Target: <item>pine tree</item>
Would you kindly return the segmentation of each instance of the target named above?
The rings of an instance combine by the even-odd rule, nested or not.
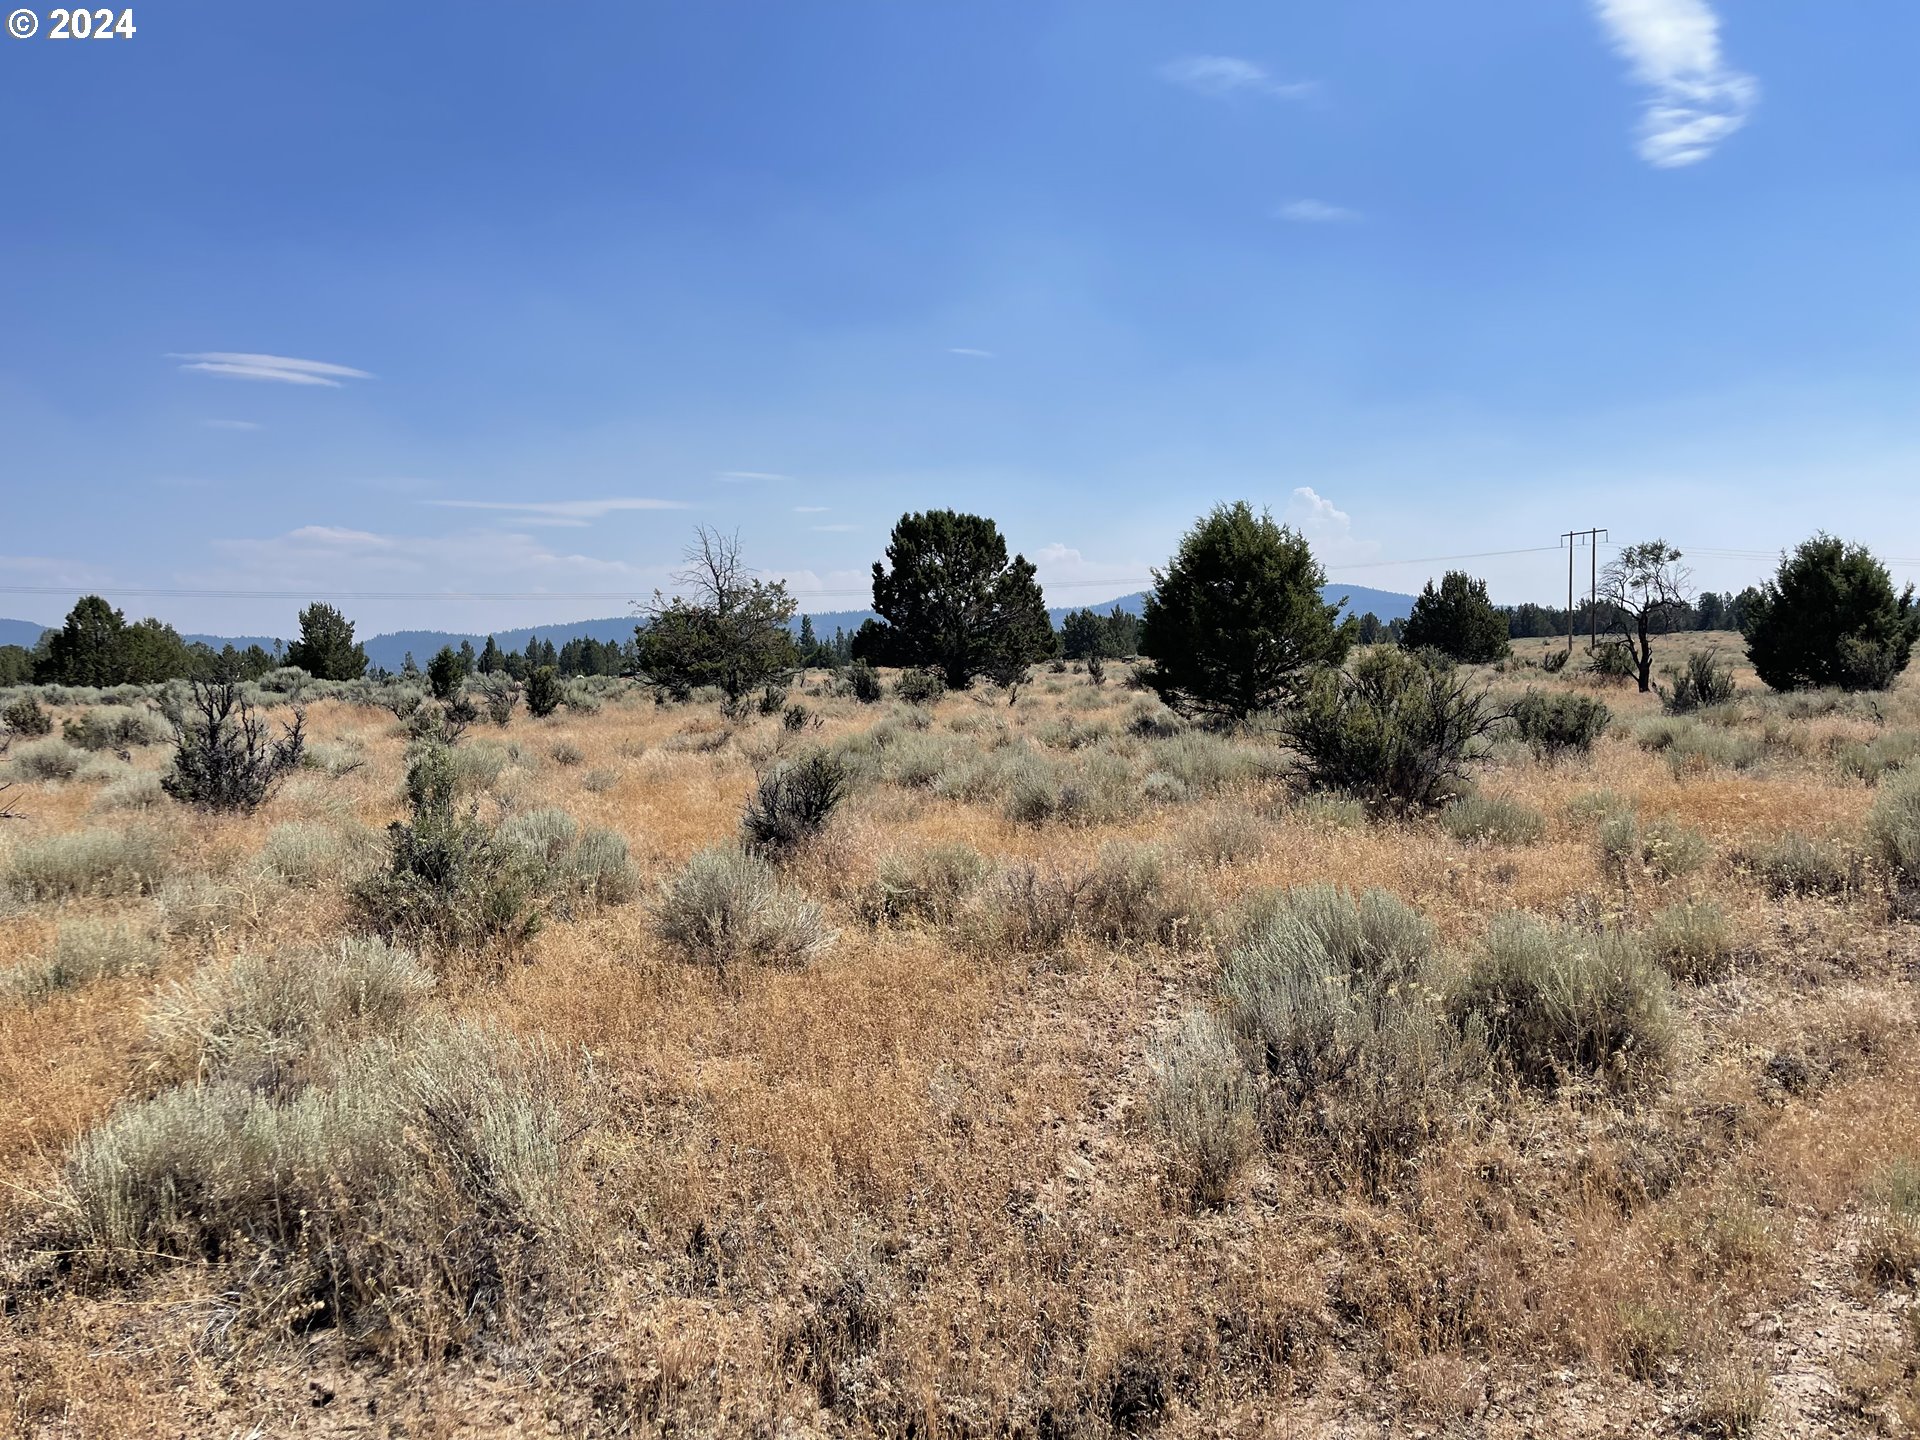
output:
[[[363,677],[368,663],[363,647],[354,642],[354,625],[340,611],[324,603],[316,602],[302,611],[299,618],[301,637],[287,648],[286,663],[304,670],[317,680],[353,680]]]
[[[88,595],[75,602],[61,628],[46,635],[46,656],[35,670],[40,681],[82,686],[112,686],[123,682],[126,664],[125,643],[126,622],[123,614],[98,595]]]

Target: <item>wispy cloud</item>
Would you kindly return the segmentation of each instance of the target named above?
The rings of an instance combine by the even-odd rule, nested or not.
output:
[[[1377,542],[1358,540],[1353,533],[1352,516],[1308,485],[1293,489],[1283,513],[1283,520],[1311,542],[1316,556],[1325,563],[1353,563],[1374,557],[1378,550]]]
[[[1276,212],[1279,217],[1296,223],[1317,224],[1332,224],[1354,222],[1362,218],[1359,211],[1311,198],[1303,198],[1281,205]]]
[[[1595,11],[1615,50],[1630,63],[1635,78],[1650,91],[1645,102],[1638,150],[1642,158],[1656,167],[1673,168],[1694,164],[1710,156],[1718,144],[1743,126],[1760,97],[1757,80],[1727,65],[1719,46],[1719,19],[1705,0],[1594,0]]]
[[[785,482],[793,477],[782,473],[739,470],[718,471],[717,478],[725,482],[733,483],[756,482]]]
[[[529,502],[433,499],[422,502],[435,507],[500,512],[511,516],[516,523],[547,527],[579,528],[616,512],[679,510],[689,508],[685,503],[662,499],[635,497],[612,497],[599,499]]]
[[[949,347],[948,353],[962,357],[987,360],[996,358],[996,353],[990,350],[970,347]]]
[[[239,352],[172,353],[167,358],[183,361],[179,369],[237,378],[272,381],[301,385],[339,388],[344,380],[373,378],[369,372],[332,363],[263,354]]]
[[[1080,549],[1055,541],[1044,545],[1030,555],[1043,588],[1048,591],[1051,604],[1091,602],[1105,594],[1113,596],[1139,589],[1149,570],[1143,563],[1124,561],[1100,561],[1087,558]]]
[[[831,507],[821,506],[794,506],[793,513],[801,514],[810,514],[827,513]]]
[[[241,420],[221,419],[206,419],[200,423],[206,428],[230,431],[257,431],[263,428],[259,423]]]
[[[1255,94],[1284,99],[1303,99],[1315,94],[1317,87],[1313,82],[1278,82],[1259,64],[1237,57],[1213,55],[1186,56],[1162,66],[1159,72],[1162,79],[1207,97],[1222,98],[1238,94]]]

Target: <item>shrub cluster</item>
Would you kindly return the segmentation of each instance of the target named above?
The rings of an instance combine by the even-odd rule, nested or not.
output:
[[[775,767],[761,778],[742,815],[742,844],[751,853],[775,860],[790,856],[820,832],[846,794],[847,778],[844,763],[831,752],[818,752],[803,759]]]
[[[911,704],[928,705],[935,703],[945,695],[947,687],[946,679],[938,669],[927,667],[905,670],[896,683],[895,692],[899,698]]]
[[[362,923],[376,933],[410,944],[462,949],[497,941],[510,944],[529,938],[538,927],[532,879],[516,851],[502,843],[472,808],[460,808],[457,775],[449,746],[430,743],[419,748],[409,768],[407,783],[410,818],[388,826],[388,866],[352,887],[352,897]]]
[[[56,900],[88,896],[121,896],[153,893],[168,868],[168,851],[158,835],[146,829],[128,831],[93,829],[46,836],[19,843],[9,858],[4,876],[6,890],[28,901]]]
[[[971,847],[953,843],[911,852],[892,852],[881,858],[874,881],[862,894],[858,902],[861,915],[871,924],[917,921],[937,927],[952,924],[962,908],[993,873],[992,862]]]
[[[1509,709],[1509,719],[1515,732],[1541,757],[1551,760],[1569,753],[1587,753],[1611,722],[1611,712],[1603,702],[1591,697],[1571,693],[1530,690]]]
[[[50,735],[54,721],[41,706],[37,697],[30,692],[13,698],[0,711],[0,728],[9,734],[35,738]]]
[[[162,783],[173,798],[204,809],[249,812],[259,807],[282,779],[300,766],[304,751],[304,712],[298,708],[278,739],[270,735],[267,721],[249,705],[233,682],[193,683],[189,703],[174,712],[175,754],[172,768]]]
[[[801,966],[831,945],[837,934],[825,924],[818,906],[798,892],[785,887],[765,860],[733,849],[713,848],[697,853],[682,871],[666,884],[654,907],[655,930],[664,941],[686,959],[724,970],[743,963]]]
[[[1228,955],[1220,979],[1221,1017],[1257,1087],[1260,1124],[1270,1143],[1303,1143],[1329,1157],[1334,1178],[1372,1188],[1397,1180],[1402,1163],[1437,1132],[1456,1105],[1469,1053],[1448,1025],[1434,983],[1432,930],[1414,911],[1386,892],[1370,891],[1359,897],[1330,886],[1294,891]]]
[[[157,937],[151,931],[116,921],[82,919],[60,921],[52,947],[37,960],[0,972],[0,998],[36,1002],[93,980],[131,973],[151,973],[161,961],[162,951]]]
[[[51,1238],[76,1264],[115,1276],[137,1276],[171,1257],[203,1259],[228,1268],[248,1322],[276,1331],[351,1321],[357,1328],[420,1329],[452,1344],[500,1319],[517,1296],[543,1276],[567,1233],[579,1159],[567,1139],[579,1129],[574,1081],[554,1061],[500,1033],[408,1014],[424,986],[400,956],[351,949],[336,957],[263,967],[172,995],[156,1014],[154,1043],[175,1069],[201,1078],[121,1107],[73,1146],[63,1165]],[[373,1037],[353,1044],[327,1022],[344,1018]]]
[[[66,781],[73,778],[85,762],[84,755],[62,739],[48,738],[21,746],[11,754],[10,773],[24,780],[42,782]]]
[[[1621,811],[1603,818],[1598,839],[1602,872],[1617,883],[1628,883],[1641,872],[1661,881],[1682,877],[1701,868],[1711,856],[1705,837],[1669,816],[1659,816],[1643,825],[1632,811]]]
[[[159,742],[167,738],[166,733],[148,713],[124,707],[114,707],[103,710],[88,710],[76,719],[63,722],[62,735],[68,743],[87,751],[128,750]]]
[[[1284,736],[1299,755],[1301,776],[1311,788],[1347,792],[1377,807],[1404,810],[1437,808],[1463,791],[1468,763],[1478,755],[1498,720],[1485,693],[1447,663],[1386,647],[1372,647],[1347,671],[1321,670],[1281,721]]]
[[[1867,828],[1869,844],[1881,865],[1903,886],[1909,888],[1920,886],[1920,775],[1908,775],[1883,791],[1869,814]]]
[[[1690,653],[1683,668],[1668,668],[1669,689],[1662,696],[1664,709],[1673,714],[1685,714],[1731,701],[1738,691],[1731,670],[1720,666],[1715,651]]]
[[[1744,846],[1733,854],[1733,862],[1753,876],[1772,896],[1799,895],[1836,895],[1859,889],[1865,880],[1859,857],[1837,842],[1816,840],[1791,830],[1770,840]]]
[[[1514,914],[1497,918],[1448,1002],[1455,1017],[1484,1025],[1495,1056],[1523,1081],[1550,1086],[1569,1074],[1590,1074],[1628,1085],[1664,1075],[1673,1054],[1674,1024],[1665,974],[1629,936],[1557,929],[1531,916]]]
[[[844,684],[847,693],[860,703],[869,704],[878,702],[882,696],[882,687],[878,672],[865,660],[856,659],[845,669]]]
[[[1379,890],[1359,896],[1325,885],[1271,896],[1255,903],[1224,961],[1216,1007],[1190,1014],[1153,1051],[1157,1080],[1152,1108],[1175,1178],[1198,1204],[1219,1204],[1257,1135],[1273,1146],[1304,1146],[1319,1174],[1335,1185],[1373,1191],[1400,1185],[1425,1146],[1486,1104],[1496,1072],[1544,1088],[1576,1076],[1634,1088],[1662,1078],[1670,1063],[1675,1035],[1666,975],[1631,937],[1560,930],[1522,913],[1498,918],[1477,950],[1453,973],[1435,956],[1433,930],[1403,902]],[[1711,917],[1670,918],[1665,928],[1690,947]]]
[[[1448,834],[1464,842],[1477,842],[1506,845],[1527,845],[1537,843],[1545,835],[1545,816],[1531,807],[1507,797],[1473,794],[1457,800],[1442,812],[1441,822]]]

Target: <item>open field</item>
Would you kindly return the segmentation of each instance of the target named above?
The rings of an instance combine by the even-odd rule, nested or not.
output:
[[[406,727],[378,707],[313,692],[309,762],[260,811],[244,818],[186,810],[157,792],[165,744],[80,755],[69,776],[53,741],[15,741],[8,763],[21,818],[0,823],[0,1420],[5,1434],[68,1435],[1494,1436],[1906,1434],[1920,1422],[1920,926],[1871,842],[1876,806],[1920,770],[1920,692],[1770,697],[1738,666],[1740,695],[1700,717],[1662,718],[1658,698],[1538,661],[1564,642],[1516,641],[1515,659],[1483,677],[1503,701],[1525,687],[1601,696],[1614,712],[1592,753],[1547,760],[1502,738],[1476,771],[1484,825],[1465,817],[1371,818],[1352,803],[1297,792],[1278,741],[1260,729],[1220,737],[1186,728],[1123,678],[1040,672],[1010,707],[1002,691],[950,695],[924,707],[833,694],[831,677],[812,671],[791,694],[810,714],[724,722],[713,704],[657,705],[645,691],[604,681],[582,708],[473,727],[457,745],[459,785],[486,824],[561,834],[550,807],[625,842],[596,851],[597,879],[548,882],[524,943],[418,947],[417,964],[356,938],[368,924],[354,890],[386,863],[383,828],[405,814]],[[1176,1032],[1224,1005],[1221,972],[1298,887],[1379,888],[1425,919],[1416,980],[1434,1016],[1463,1017],[1418,1089],[1328,1089],[1293,1114],[1233,1133],[1234,1103],[1171,1103]],[[1559,926],[1555,944],[1632,947],[1628,997],[1641,1016],[1587,1062],[1519,1065],[1498,1006],[1472,1010],[1490,934],[1510,910]],[[736,847],[746,798],[765,769],[825,747],[849,771],[849,795],[818,837],[771,869],[724,883],[760,888],[751,920],[707,944],[664,922],[709,847]],[[1379,1147],[1360,1132],[1416,1114],[1418,1133]],[[590,843],[567,829],[551,862],[569,877]],[[1739,654],[1737,636],[1681,635],[1662,643]]]

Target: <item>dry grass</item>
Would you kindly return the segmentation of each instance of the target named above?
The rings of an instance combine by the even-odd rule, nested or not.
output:
[[[1272,736],[1196,733],[1109,677],[1042,673],[1021,694],[864,705],[807,676],[804,730],[601,686],[597,704],[470,735],[458,748],[459,802],[538,883],[544,927],[500,964],[421,963],[354,934],[353,892],[402,809],[407,737],[387,712],[309,697],[315,763],[252,817],[188,814],[152,793],[159,755],[19,777],[29,818],[0,830],[0,1229],[0,1434],[265,1433],[847,1435],[1853,1434],[1868,1416],[1920,1416],[1919,1350],[1892,1321],[1920,1265],[1911,1174],[1920,1146],[1913,909],[1915,684],[1875,701],[1766,695],[1741,666],[1737,699],[1676,721],[1630,689],[1537,666],[1545,645],[1525,641],[1492,686],[1605,699],[1615,723],[1587,755],[1501,744],[1475,774],[1480,797],[1437,819],[1375,820],[1338,799],[1293,797]],[[763,777],[821,751],[846,762],[847,798],[775,867],[740,852],[741,814]]]

